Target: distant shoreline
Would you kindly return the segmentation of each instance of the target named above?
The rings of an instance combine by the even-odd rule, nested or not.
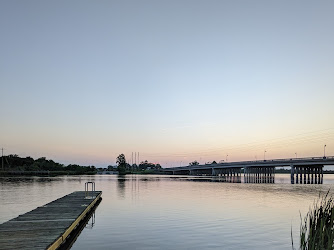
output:
[[[75,175],[118,175],[118,173],[113,173],[93,172],[95,171],[90,172],[86,172],[66,171],[0,171],[0,177],[30,177],[34,176],[41,177],[54,177],[58,176]],[[143,175],[148,174],[166,174],[164,173],[160,173],[152,171],[137,171],[135,172],[130,172],[126,175],[137,174]],[[290,170],[278,170],[274,172],[276,173],[274,174],[291,174]],[[334,174],[334,170],[324,170],[323,174]],[[210,176],[205,176],[208,177],[212,177]]]
[[[94,175],[97,173],[95,172],[85,172],[85,173],[73,171],[0,171],[0,177],[5,177],[30,176],[38,176],[45,177],[49,176],[52,177],[56,176],[73,175]]]

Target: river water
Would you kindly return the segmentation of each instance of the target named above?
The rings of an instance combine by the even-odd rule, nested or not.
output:
[[[157,175],[128,175],[124,177],[111,175],[51,177],[0,178],[0,223],[4,222],[70,193],[74,191],[84,190],[85,181],[95,181],[97,190],[103,190],[102,201],[95,211],[95,220],[91,219],[71,249],[291,249],[291,229],[294,240],[295,247],[298,247],[300,215],[304,216],[321,192],[325,193],[334,187],[334,175],[324,175],[324,184],[320,185],[312,184],[290,184],[290,176],[286,174],[276,174],[275,184],[228,183],[212,181],[216,179],[198,177]]]

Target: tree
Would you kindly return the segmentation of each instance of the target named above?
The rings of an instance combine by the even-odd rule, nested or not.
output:
[[[124,154],[120,154],[117,158],[116,161],[117,165],[117,169],[120,175],[125,175],[126,173],[126,161],[125,156]]]
[[[111,166],[113,165],[108,165],[107,170],[109,171],[113,171],[118,167]]]
[[[196,159],[195,161],[189,163],[189,166],[195,166],[199,165],[199,161],[198,163]]]
[[[142,161],[139,165],[139,169],[142,170],[148,170],[157,169],[161,169],[161,165],[158,163],[154,164],[156,163],[151,163],[146,160],[144,161]]]

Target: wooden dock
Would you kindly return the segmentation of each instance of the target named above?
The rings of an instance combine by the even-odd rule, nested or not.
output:
[[[88,193],[84,191],[77,191],[56,200],[6,222],[0,225],[0,249],[56,249],[64,243],[66,239],[85,217],[101,198],[102,191],[91,191]]]

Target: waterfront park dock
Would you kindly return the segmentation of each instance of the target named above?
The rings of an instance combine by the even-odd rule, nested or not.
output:
[[[99,203],[101,199],[102,191],[95,191],[95,184],[94,186],[94,191],[80,191],[74,192],[31,211],[8,221],[0,225],[0,249],[53,249],[64,248],[63,246],[69,243],[71,236],[73,239],[73,234],[78,234],[78,229],[83,226],[80,224],[87,222],[92,212]]]

